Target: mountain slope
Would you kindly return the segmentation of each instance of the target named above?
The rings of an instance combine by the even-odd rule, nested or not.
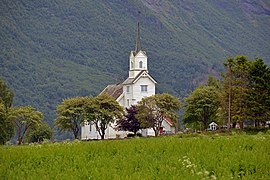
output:
[[[95,96],[108,84],[120,82],[127,77],[129,52],[135,48],[135,40],[136,22],[138,18],[138,11],[142,12],[139,18],[142,24],[141,35],[142,48],[147,51],[149,60],[149,71],[158,82],[157,92],[169,92],[181,97],[185,96],[210,74],[218,75],[222,68],[222,63],[229,55],[244,54],[252,58],[258,56],[262,57],[270,65],[270,3],[266,0],[242,0],[238,1],[214,0],[196,2],[189,0],[181,0],[163,1],[157,0],[123,1],[119,0],[107,1],[95,0],[91,1],[81,0],[54,1],[48,2],[43,1],[17,0],[12,1],[2,0],[0,4],[0,43],[1,47],[0,60],[0,76],[9,83],[14,90],[16,95],[15,101],[16,105],[31,105],[46,113],[47,121],[52,121],[54,117],[54,111],[58,103],[64,98],[89,95]]]

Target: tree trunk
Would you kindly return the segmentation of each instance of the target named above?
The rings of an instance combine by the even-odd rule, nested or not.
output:
[[[78,129],[76,127],[73,131],[74,137],[74,139],[78,139]]]
[[[18,138],[17,142],[18,141],[17,145],[21,145],[22,141],[22,139],[19,135]]]
[[[204,130],[207,130],[208,128],[208,123],[206,122],[202,123],[204,124]]]
[[[153,127],[154,133],[155,133],[155,137],[159,136],[158,135],[159,129],[157,127]]]
[[[78,133],[77,132],[73,132],[74,134],[74,139],[78,139]]]
[[[208,128],[208,117],[206,115],[203,120],[204,130],[207,130]]]
[[[238,123],[240,124],[240,129],[242,130],[244,127],[244,123],[242,122]]]
[[[21,145],[22,141],[21,132],[21,128],[19,126],[18,130],[18,134],[17,145]]]
[[[235,122],[232,123],[232,128],[235,128],[237,123]]]
[[[159,130],[154,130],[155,134],[155,136],[156,138],[159,134]]]
[[[231,127],[231,92],[229,92],[228,105],[228,117],[227,128],[230,129]]]
[[[101,131],[101,135],[100,133],[101,137],[102,141],[105,137],[105,129],[102,128]]]

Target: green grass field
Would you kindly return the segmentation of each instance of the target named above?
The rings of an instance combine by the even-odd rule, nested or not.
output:
[[[218,135],[206,136],[201,135],[197,137],[183,138],[177,135],[168,137],[150,138],[140,138],[121,140],[111,140],[84,142],[79,141],[75,142],[51,143],[40,145],[10,146],[0,146],[0,179],[232,179],[270,179],[270,136],[265,134],[258,135],[242,135],[222,136]]]

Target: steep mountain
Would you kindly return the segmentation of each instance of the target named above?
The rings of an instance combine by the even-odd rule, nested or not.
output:
[[[142,48],[147,51],[150,72],[158,83],[157,92],[168,92],[180,97],[184,97],[198,85],[198,83],[203,82],[208,74],[218,75],[222,70],[222,63],[230,55],[244,54],[252,58],[259,56],[268,64],[270,64],[270,2],[266,0],[240,0],[236,1],[218,0],[197,1],[187,0],[172,0],[168,1],[156,0],[69,0],[41,1],[21,0],[0,0],[0,76],[14,89],[16,96],[15,105],[31,105],[46,113],[46,120],[52,123],[57,105],[64,98],[90,95],[95,96],[108,84],[120,82],[127,77],[129,52],[135,48],[136,28],[136,23],[139,18],[141,25],[141,38]],[[141,12],[138,18],[138,11]]]

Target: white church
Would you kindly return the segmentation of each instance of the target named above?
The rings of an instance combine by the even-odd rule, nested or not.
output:
[[[117,84],[112,85],[108,85],[100,94],[106,93],[115,98],[118,103],[124,108],[128,108],[132,105],[136,105],[142,98],[151,96],[155,94],[155,84],[157,83],[154,78],[150,75],[148,71],[148,67],[147,56],[145,51],[141,50],[140,37],[140,28],[138,22],[137,30],[137,34],[135,51],[131,51],[129,61],[129,76],[124,82]],[[81,140],[96,139],[101,139],[99,134],[94,125],[86,123],[81,126]],[[116,124],[112,124],[106,129],[105,138],[106,139],[122,138],[126,137],[129,132],[125,131],[116,131],[114,128]],[[165,118],[162,124],[161,131],[163,133],[175,133],[175,129],[174,124],[169,118]],[[143,129],[141,132],[143,136],[154,136],[154,131],[151,129]]]

